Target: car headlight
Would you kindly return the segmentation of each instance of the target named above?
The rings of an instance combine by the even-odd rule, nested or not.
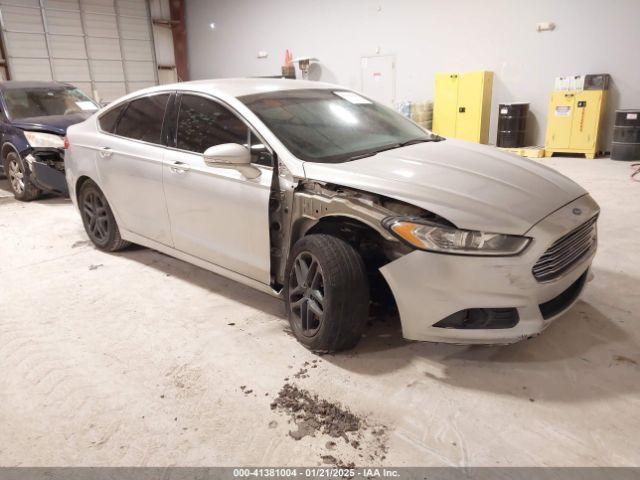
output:
[[[383,221],[383,225],[397,237],[416,248],[434,252],[454,254],[494,256],[502,256],[517,255],[525,249],[531,240],[527,237],[495,233],[457,229],[453,227],[413,218],[389,217]]]
[[[28,131],[24,131],[25,136],[27,140],[31,147],[36,148],[64,148],[64,142],[63,137],[53,134],[46,133],[40,132]]]

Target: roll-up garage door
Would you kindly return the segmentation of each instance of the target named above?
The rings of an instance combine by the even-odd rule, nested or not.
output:
[[[54,80],[72,83],[100,100],[110,101],[124,94],[158,83],[149,9],[146,0],[0,0],[2,34],[7,64],[12,80]]]

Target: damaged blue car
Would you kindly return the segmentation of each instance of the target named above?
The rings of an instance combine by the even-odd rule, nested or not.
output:
[[[83,121],[100,108],[98,104],[73,85],[56,82],[36,82],[8,81],[0,83],[0,165],[8,179],[16,199],[23,201],[32,201],[45,192],[68,196],[64,164],[64,137],[69,126]]]

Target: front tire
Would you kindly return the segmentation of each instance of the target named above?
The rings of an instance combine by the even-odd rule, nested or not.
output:
[[[328,352],[350,349],[357,344],[364,330],[369,311],[369,288],[365,265],[361,257],[355,249],[345,241],[329,235],[313,234],[304,237],[297,242],[291,252],[286,271],[286,281],[284,294],[288,317],[294,335],[304,346],[313,351]]]
[[[78,199],[78,205],[82,218],[85,230],[91,241],[98,249],[109,252],[113,252],[121,250],[129,246],[130,243],[122,239],[112,211],[103,193],[95,183],[88,179],[81,187]]]
[[[23,161],[15,151],[10,151],[6,156],[4,160],[4,172],[8,179],[15,198],[20,201],[28,202],[36,199],[40,196],[42,192],[32,184],[24,166]]]

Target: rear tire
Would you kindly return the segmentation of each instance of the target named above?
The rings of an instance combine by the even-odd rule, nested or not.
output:
[[[91,241],[98,249],[109,252],[113,252],[121,250],[129,246],[130,242],[126,241],[121,238],[119,230],[112,211],[103,193],[94,182],[88,180],[81,186],[78,198],[78,204],[86,233]]]
[[[28,202],[36,199],[40,196],[42,192],[32,184],[26,171],[23,161],[17,153],[13,150],[8,152],[4,159],[4,172],[8,180],[15,198],[20,201]]]
[[[303,237],[294,246],[288,260],[284,293],[287,312],[292,330],[297,339],[310,350],[320,352],[333,352],[352,348],[357,344],[363,333],[369,313],[369,288],[365,265],[361,257],[353,247],[341,239],[326,234],[314,234]]]

